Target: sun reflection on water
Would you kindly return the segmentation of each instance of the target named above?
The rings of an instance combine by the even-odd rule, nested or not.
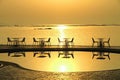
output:
[[[59,58],[57,59],[50,63],[53,63],[51,64],[50,64],[52,71],[59,72],[65,72],[74,71],[75,66],[76,66],[74,62],[74,59],[71,58],[67,59],[63,58]],[[72,61],[73,61],[73,62],[72,63]]]
[[[60,67],[60,72],[66,72],[67,69],[66,66],[62,65]]]
[[[65,36],[64,29],[66,29],[68,27],[64,25],[58,25],[57,28],[59,30],[60,34],[59,33],[60,38],[64,38]]]

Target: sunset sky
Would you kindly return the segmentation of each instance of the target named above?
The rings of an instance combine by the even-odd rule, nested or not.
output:
[[[120,24],[120,0],[0,0],[0,24]]]

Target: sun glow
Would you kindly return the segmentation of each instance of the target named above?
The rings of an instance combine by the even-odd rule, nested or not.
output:
[[[63,25],[58,25],[58,27],[57,25],[58,29],[62,30],[67,28],[67,26]]]
[[[53,61],[51,65],[50,66],[52,71],[59,72],[71,72],[75,70],[75,66],[76,66],[73,59],[72,58],[66,59],[61,57],[61,58],[58,59]]]
[[[62,72],[66,72],[67,70],[66,66],[65,65],[61,65],[59,69],[61,73]]]

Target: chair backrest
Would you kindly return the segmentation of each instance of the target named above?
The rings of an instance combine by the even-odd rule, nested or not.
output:
[[[74,38],[72,38],[71,42],[73,42]]]
[[[108,38],[108,43],[110,40],[110,38]]]
[[[12,41],[8,36],[7,38],[8,42],[11,42]]]
[[[25,42],[25,39],[27,38],[24,37],[21,42]]]
[[[35,38],[33,38],[33,42],[37,42]]]
[[[60,42],[60,38],[58,38],[58,42]]]
[[[94,38],[92,36],[92,41],[95,42]]]
[[[49,37],[47,42],[50,42],[51,37],[50,39]]]

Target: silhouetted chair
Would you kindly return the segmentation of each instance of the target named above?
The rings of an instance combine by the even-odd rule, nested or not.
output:
[[[13,45],[13,41],[8,37],[7,38],[7,45]]]
[[[33,40],[33,45],[38,45],[39,44],[39,40],[38,42],[34,37]]]
[[[94,46],[94,44],[97,43],[98,45],[99,42],[94,40],[93,36],[92,38],[92,43],[93,41],[92,46],[93,48]]]
[[[101,59],[101,60],[105,59],[105,56],[107,56],[110,61],[110,57],[109,54],[111,53],[107,52],[109,53],[99,52],[95,52],[97,53],[92,52],[93,54],[92,59],[96,56],[98,57],[95,59]]]
[[[26,38],[25,37],[22,39],[23,40],[19,42],[23,45],[26,45],[26,41],[25,43]]]
[[[61,43],[65,43],[65,41],[61,41],[59,37],[58,40],[60,46]]]
[[[13,52],[14,56],[13,54],[12,57],[19,57],[24,56],[25,58],[25,52]],[[13,53],[9,52],[8,55],[9,56]]]
[[[109,37],[107,41],[103,41],[104,46],[106,44],[108,44],[109,48],[110,46],[110,39]]]
[[[73,37],[71,41],[68,41],[69,44],[74,45],[73,40],[74,42],[74,38]]]
[[[51,45],[51,41],[50,43],[51,38],[47,38],[49,39],[46,41],[45,40],[45,44],[49,45],[47,46]]]

